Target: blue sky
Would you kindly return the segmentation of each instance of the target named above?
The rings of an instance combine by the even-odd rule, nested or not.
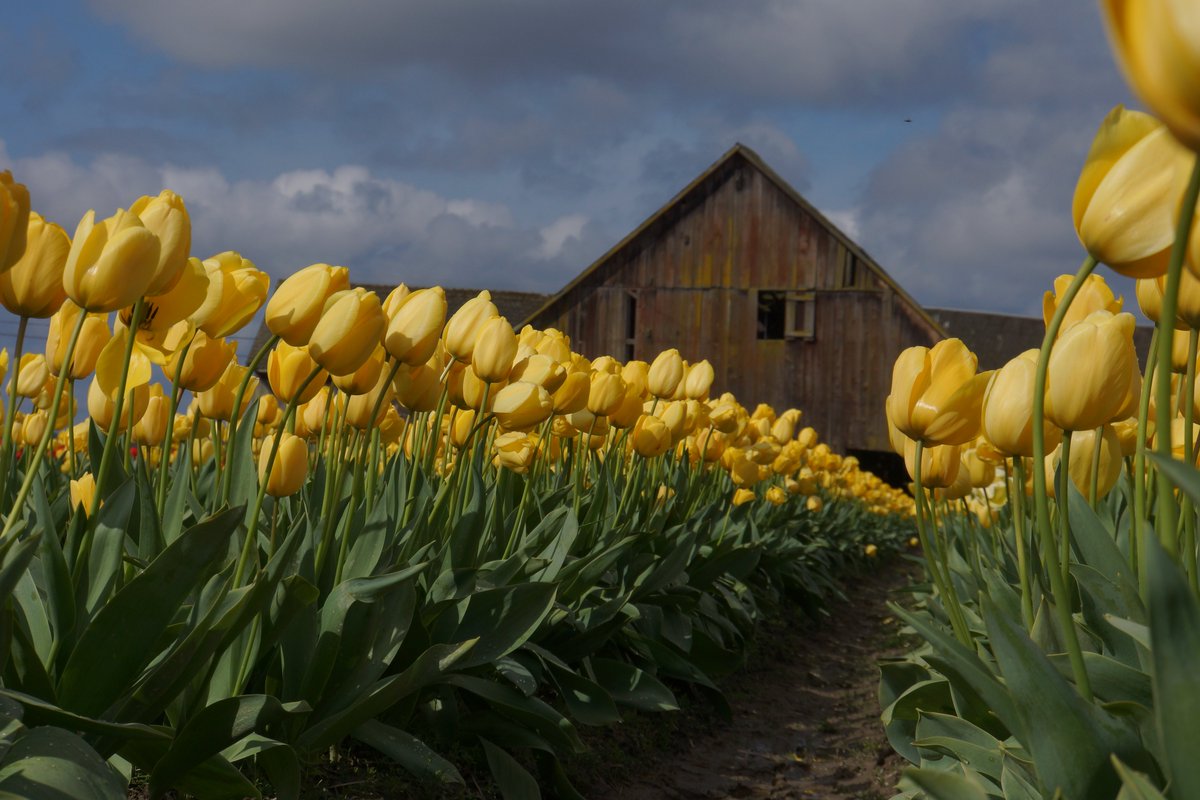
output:
[[[105,215],[165,186],[183,194],[193,214],[195,255],[237,249],[277,277],[317,260],[348,265],[356,280],[556,291],[737,141],[745,142],[872,253],[920,301],[932,305],[1037,314],[1041,294],[1057,274],[1074,270],[1082,257],[1069,218],[1070,193],[1094,130],[1111,106],[1132,100],[1112,63],[1094,0],[609,0],[597,4],[552,0],[204,0],[54,0],[6,5],[0,33],[0,164],[30,186],[35,208],[71,231],[88,207]]]

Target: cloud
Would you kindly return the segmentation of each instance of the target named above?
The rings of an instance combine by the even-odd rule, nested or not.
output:
[[[128,156],[105,154],[83,164],[57,152],[26,159],[11,159],[0,141],[0,167],[10,167],[30,188],[35,208],[71,231],[88,207],[105,216],[144,194],[155,194],[165,185],[183,195],[193,220],[193,252],[201,256],[235,248],[278,278],[310,263],[325,262],[350,266],[355,279],[364,282],[483,286],[496,289],[556,290],[580,269],[580,246],[598,251],[604,243],[582,214],[567,215],[544,226],[518,221],[507,205],[471,197],[452,198],[409,183],[382,177],[363,166],[346,165],[330,170],[313,169],[291,170],[263,180],[233,180],[217,169],[156,165]]]
[[[179,60],[208,68],[261,67],[363,74],[412,70],[453,73],[472,86],[514,82],[554,83],[571,76],[590,76],[623,86],[687,92],[693,95],[800,100],[838,106],[866,99],[889,103],[937,96],[962,83],[972,66],[975,42],[965,34],[972,25],[1000,25],[1006,18],[1035,6],[1038,0],[746,0],[734,4],[723,0],[610,0],[604,3],[562,3],[557,0],[469,0],[453,3],[419,0],[357,0],[353,3],[330,3],[323,0],[208,0],[204,3],[162,3],[157,0],[90,0],[97,12],[128,27],[135,36]]]

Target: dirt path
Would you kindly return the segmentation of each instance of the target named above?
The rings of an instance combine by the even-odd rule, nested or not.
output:
[[[597,776],[584,793],[591,798],[706,800],[718,798],[826,798],[830,800],[873,800],[891,797],[903,760],[889,748],[879,720],[877,660],[905,650],[897,632],[900,626],[885,604],[915,578],[908,562],[897,562],[847,588],[847,600],[833,604],[828,618],[814,622],[797,614],[770,624],[761,633],[760,644],[744,670],[724,685],[734,716],[729,723],[698,712],[685,714],[666,741],[650,744],[651,753],[629,754],[634,765],[615,774]]]

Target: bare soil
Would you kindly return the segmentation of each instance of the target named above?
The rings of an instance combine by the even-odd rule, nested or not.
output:
[[[677,717],[670,731],[639,731],[627,724],[616,730],[608,747],[589,741],[604,760],[576,778],[578,788],[589,798],[620,798],[624,800],[715,800],[719,798],[824,798],[828,800],[881,800],[892,796],[903,761],[888,745],[879,717],[877,661],[906,651],[899,622],[885,605],[917,578],[911,562],[897,561],[848,583],[845,599],[831,603],[826,617],[813,620],[790,608],[763,627],[745,668],[722,685],[732,709],[732,721],[721,719],[709,708],[694,706]]]

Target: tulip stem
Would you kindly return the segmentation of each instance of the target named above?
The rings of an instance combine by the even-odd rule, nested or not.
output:
[[[1178,296],[1191,228],[1200,192],[1200,155],[1194,163],[1188,185],[1181,202],[1175,237],[1171,251],[1158,324],[1160,339],[1158,351],[1158,384],[1156,388],[1157,416],[1165,421],[1170,419],[1172,356],[1172,341],[1177,315]],[[1155,520],[1155,528],[1165,549],[1173,558],[1178,558],[1179,552],[1176,530],[1177,511],[1174,488],[1168,475],[1161,470],[1156,470],[1158,490],[1158,514]],[[1169,459],[1173,457],[1169,423],[1156,425],[1156,449],[1162,458]]]
[[[930,538],[927,522],[931,522],[936,532],[937,526],[930,508],[931,520],[926,520],[926,494],[922,481],[922,473],[924,446],[918,439],[915,444],[915,451],[913,473],[918,535],[923,549],[926,555],[926,562],[956,636],[962,644],[969,647],[973,646],[970,632],[958,606],[957,596],[951,583],[952,579],[942,545]]]
[[[189,338],[187,342],[183,345],[177,357],[177,363],[172,382],[172,391],[159,468],[158,483],[156,489],[156,507],[158,515],[161,519],[165,505],[169,472],[170,454],[174,430],[174,422],[182,392],[179,384],[186,359],[194,338]]]
[[[1063,434],[1059,464],[1056,476],[1057,494],[1056,502],[1059,520],[1059,536],[1058,543],[1060,550],[1059,555],[1064,583],[1069,584],[1070,577],[1069,566],[1071,553],[1070,536],[1069,500],[1072,485],[1070,473],[1071,443],[1074,431],[1064,430]],[[1095,450],[1100,451],[1098,445]]]
[[[7,404],[4,414],[4,426],[2,442],[0,446],[0,497],[3,497],[7,490],[13,450],[12,432],[17,402],[17,386],[19,378],[24,341],[29,317],[22,315],[19,321],[16,340],[12,374],[7,399]],[[57,420],[51,419],[48,424],[52,427]]]
[[[105,442],[99,467],[95,472],[96,489],[89,512],[89,517],[94,516],[98,510],[102,497],[109,488],[107,478],[119,433],[125,401],[126,388],[131,360],[137,332],[143,318],[146,302],[144,298],[139,298],[133,308],[127,331],[127,336],[117,395],[113,402],[113,415]]]
[[[46,427],[36,449],[32,463],[39,464],[47,448],[54,431],[53,421],[57,419],[63,388],[71,368],[75,347],[80,336],[87,316],[85,312],[81,312],[78,317],[64,357],[63,364],[56,381],[55,391],[49,412],[50,423]],[[0,533],[0,544],[6,543],[27,498],[38,470],[31,468],[26,471],[23,482],[11,507],[3,529]]]
[[[1034,619],[1033,615],[1030,570],[1026,546],[1025,525],[1026,520],[1024,505],[1025,475],[1023,459],[1018,455],[1012,460],[1015,471],[1015,483],[1011,486],[1009,499],[1013,501],[1012,516],[1017,554],[1021,599],[1022,617],[1027,631],[1032,629]]]
[[[242,402],[250,382],[254,376],[257,368],[270,350],[281,340],[278,334],[273,334],[259,349],[248,364],[234,398],[233,410],[229,424],[228,437],[231,453],[233,448],[239,417],[242,411]],[[232,470],[227,470],[221,485],[219,505],[227,501],[231,489],[232,479]]]
[[[314,368],[289,401],[273,438],[265,469],[259,481],[259,487],[247,528],[245,542],[236,568],[232,587],[239,588],[247,566],[251,552],[255,550],[257,536],[256,529],[262,506],[273,467],[287,422],[294,414],[298,406],[298,399],[323,370],[319,365]]]
[[[1072,613],[1071,597],[1064,575],[1065,566],[1060,565],[1048,503],[1045,463],[1045,397],[1050,354],[1069,307],[1097,265],[1096,259],[1089,254],[1064,293],[1047,328],[1040,351],[1035,375],[1032,418],[1033,428],[1033,469],[1034,497],[1040,545],[1045,567],[1049,575],[1055,610],[1064,636],[1077,689],[1086,700],[1091,701],[1092,693]],[[1059,502],[1067,502],[1063,496]]]
[[[1198,350],[1200,346],[1200,330],[1192,328],[1189,332],[1188,362],[1184,388],[1183,412],[1184,418],[1184,459],[1190,466],[1195,464],[1194,417],[1195,389]],[[1195,550],[1196,518],[1191,497],[1184,493],[1181,508],[1183,535],[1181,547],[1185,572],[1194,593],[1200,594],[1196,565]]]
[[[1149,409],[1155,377],[1155,371],[1151,368],[1162,340],[1157,326],[1152,333],[1147,359],[1147,366],[1140,393],[1137,427],[1137,437],[1133,472],[1134,512],[1130,529],[1129,559],[1132,574],[1139,576],[1140,544],[1147,515],[1146,453],[1149,421]],[[1144,580],[1140,585],[1145,588]]]

